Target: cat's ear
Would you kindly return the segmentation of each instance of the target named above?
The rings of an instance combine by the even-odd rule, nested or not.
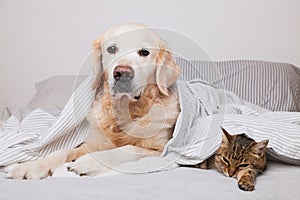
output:
[[[261,141],[255,144],[252,148],[254,155],[258,157],[259,158],[260,158],[265,154],[266,148],[268,144],[269,140],[265,140]]]
[[[229,134],[225,129],[221,127],[222,133],[222,143],[224,144],[228,144],[229,142],[230,140],[231,142],[232,137],[233,136]]]

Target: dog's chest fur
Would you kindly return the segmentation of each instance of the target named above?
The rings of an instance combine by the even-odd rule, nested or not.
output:
[[[112,98],[110,94],[106,92],[97,100],[95,100],[91,112],[94,116],[89,120],[91,124],[97,125],[103,135],[109,139],[115,146],[134,145],[144,148],[162,151],[166,143],[171,137],[176,121],[179,112],[179,108],[177,96],[174,92],[168,96],[161,95],[156,85],[154,84],[147,86],[141,98],[137,101],[131,101],[125,96],[117,100]],[[95,121],[91,123],[91,119]]]

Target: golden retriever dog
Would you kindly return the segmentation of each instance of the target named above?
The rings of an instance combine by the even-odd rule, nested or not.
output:
[[[8,172],[7,177],[17,179],[39,179],[51,176],[58,167],[70,162],[68,169],[80,175],[94,176],[108,171],[112,168],[128,162],[136,161],[145,157],[160,155],[165,145],[171,137],[180,110],[177,95],[172,89],[179,76],[180,71],[164,41],[150,29],[138,24],[125,24],[110,29],[93,42],[94,66],[95,79],[92,87],[96,91],[94,100],[87,118],[91,127],[90,132],[84,143],[75,148],[59,150],[37,160],[21,163]]]

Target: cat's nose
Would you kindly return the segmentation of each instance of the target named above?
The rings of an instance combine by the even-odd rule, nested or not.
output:
[[[236,168],[234,166],[230,166],[228,169],[228,173],[229,177],[233,177],[234,176],[236,172]]]
[[[229,169],[228,172],[229,177],[233,177],[235,174],[236,170],[234,169]]]
[[[228,174],[231,178],[235,173],[234,172],[229,172]]]

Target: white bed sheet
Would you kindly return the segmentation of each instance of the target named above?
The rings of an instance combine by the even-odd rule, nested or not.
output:
[[[206,199],[255,200],[259,199],[266,200],[300,200],[300,167],[273,162],[269,162],[267,169],[263,175],[259,176],[256,182],[256,189],[252,192],[245,192],[240,190],[237,185],[237,180],[223,176],[223,175],[213,170],[204,170],[188,168],[180,168],[170,171],[149,174],[129,175],[125,174],[110,176],[104,176],[93,178],[69,176],[71,177],[52,177],[42,180],[13,180],[5,179],[5,173],[0,172],[0,200],[15,199],[29,200],[36,199],[52,200],[57,199],[87,199],[92,200],[107,199],[143,199],[141,200],[154,199],[183,199],[187,200],[192,199]],[[41,106],[47,108],[53,108],[50,97],[45,97],[48,104]],[[43,95],[37,94],[35,99],[32,100],[34,107]],[[59,100],[54,102],[63,102],[59,107],[63,107],[64,102]],[[1,116],[3,122],[6,116]],[[56,91],[60,87],[55,87]]]
[[[125,174],[92,178],[86,177],[52,177],[42,180],[12,180],[4,178],[5,173],[0,173],[0,186],[1,190],[0,195],[0,200],[11,199],[11,200],[18,199],[26,200],[39,199],[47,200],[60,199],[87,199],[91,200],[98,199],[103,199],[107,200],[114,199],[130,200],[135,199],[151,200],[156,199],[173,199],[171,200],[182,199],[188,200],[197,199],[219,199],[242,200],[255,200],[259,199],[266,200],[300,200],[300,166],[284,165],[280,163],[273,162],[269,162],[266,171],[256,179],[256,189],[252,192],[245,192],[239,189],[237,185],[237,180],[226,177],[214,170],[205,170],[189,168],[180,168],[170,171],[156,173],[132,175]]]

